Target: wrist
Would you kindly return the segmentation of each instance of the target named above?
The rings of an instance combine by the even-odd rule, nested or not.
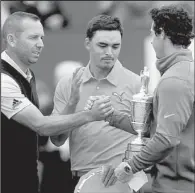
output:
[[[95,119],[90,110],[85,110],[87,111],[83,111],[83,112],[85,116],[86,122],[89,123],[87,122],[91,122],[95,121]]]
[[[104,121],[109,122],[110,125],[113,125],[113,121],[112,117],[113,119],[113,115],[115,111],[114,109],[113,113],[112,113],[104,119],[106,120]]]

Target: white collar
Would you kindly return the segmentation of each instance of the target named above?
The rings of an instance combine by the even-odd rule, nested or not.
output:
[[[26,79],[30,82],[30,81],[32,77],[32,75],[29,69],[27,69],[26,73],[23,71],[21,69],[9,56],[4,50],[1,54],[1,59],[2,59],[4,60],[8,63],[15,69]]]

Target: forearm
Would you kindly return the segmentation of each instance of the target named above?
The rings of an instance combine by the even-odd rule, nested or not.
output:
[[[69,136],[69,132],[67,131],[68,132],[64,132],[63,134],[51,136],[50,138],[52,143],[57,146],[60,146],[64,144],[66,140]],[[76,107],[77,103],[73,103],[69,102],[64,109],[60,114],[63,115],[71,114],[75,112]]]
[[[49,136],[59,135],[64,133],[72,131],[75,128],[83,125],[89,122],[93,121],[90,111],[84,111],[77,113],[68,115],[52,116],[43,116],[43,117],[37,124],[36,122],[36,127],[35,129],[40,135]]]
[[[75,113],[76,108],[77,104],[76,102],[68,102],[64,109],[60,114],[63,115],[71,114]]]
[[[167,136],[165,136],[159,133],[156,133],[153,137],[146,145],[141,151],[141,152],[136,155],[129,161],[128,162],[132,169],[133,173],[135,173],[139,171],[147,168],[157,163],[165,158],[173,149],[178,142],[179,141],[175,138]]]
[[[114,111],[114,112],[111,117],[108,118],[109,123],[110,125],[123,130],[132,134],[137,134],[137,131],[136,133],[132,126],[131,119],[131,115],[127,113],[122,112],[115,110]]]

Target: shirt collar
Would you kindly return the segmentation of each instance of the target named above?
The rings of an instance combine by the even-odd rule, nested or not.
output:
[[[183,50],[176,52],[172,54],[156,60],[156,66],[159,71],[160,71],[161,75],[164,74],[165,71],[175,64],[181,61],[188,61],[192,62],[193,61],[192,52],[188,49],[184,49],[186,50]]]
[[[111,71],[105,79],[109,81],[112,84],[116,86],[118,85],[118,75],[120,72],[122,65],[118,59],[115,63],[115,64]],[[84,83],[90,80],[91,79],[95,79],[91,73],[89,67],[89,62],[85,69],[83,75],[83,83]]]
[[[5,60],[7,63],[8,63],[15,69],[26,79],[29,81],[31,80],[32,76],[32,75],[29,68],[27,69],[26,73],[23,71],[21,69],[9,56],[6,52],[7,51],[3,51],[1,54],[1,59]]]

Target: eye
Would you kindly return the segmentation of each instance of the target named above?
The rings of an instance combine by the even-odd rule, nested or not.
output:
[[[118,49],[120,47],[118,46],[113,46],[113,49]]]
[[[33,39],[37,39],[37,36],[31,36],[28,38]]]
[[[107,46],[105,45],[99,45],[99,47],[104,48]]]

